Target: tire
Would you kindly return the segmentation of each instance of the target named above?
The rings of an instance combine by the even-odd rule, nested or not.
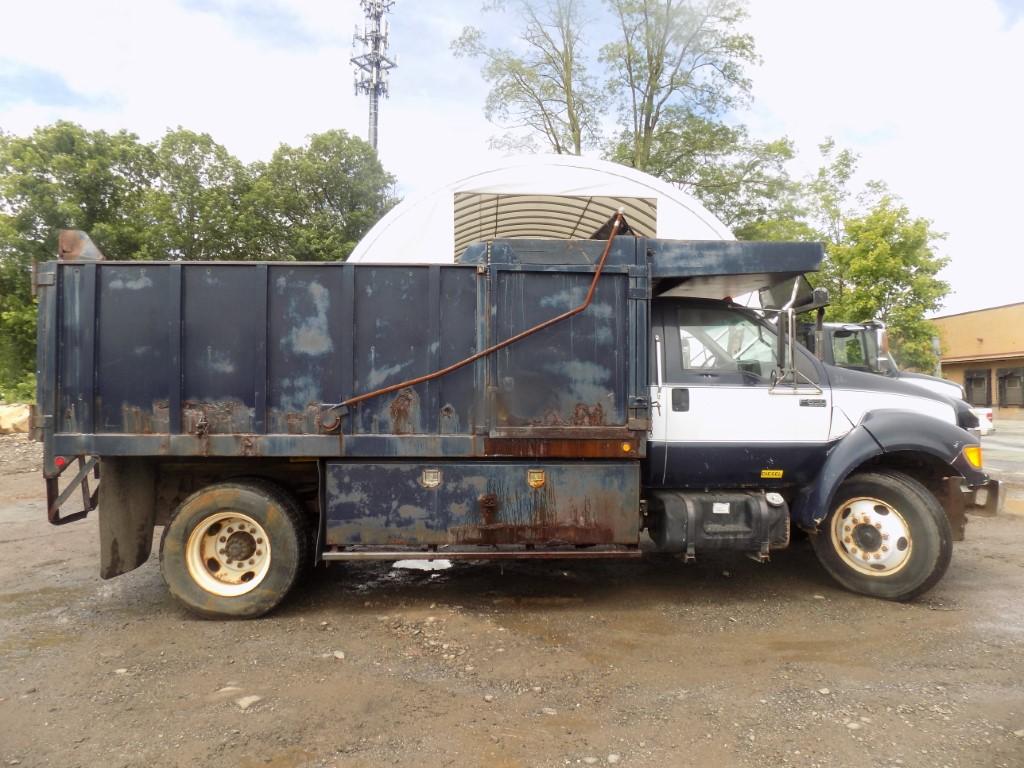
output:
[[[952,554],[952,532],[944,511],[934,496],[920,483],[908,475],[894,471],[875,471],[857,474],[846,480],[836,492],[831,510],[812,540],[816,555],[826,570],[844,587],[856,593],[897,601],[908,601],[928,591],[941,579],[948,567]]]
[[[301,571],[308,566],[312,550],[306,517],[297,502],[280,487],[258,479],[245,479],[211,485],[190,496],[176,509],[164,530],[160,547],[161,572],[171,594],[190,611],[207,618],[253,618],[263,615],[277,606],[291,589]]]

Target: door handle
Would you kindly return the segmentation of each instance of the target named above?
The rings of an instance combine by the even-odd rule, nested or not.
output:
[[[672,410],[676,412],[683,412],[689,410],[689,390],[682,388],[673,388],[671,394]]]

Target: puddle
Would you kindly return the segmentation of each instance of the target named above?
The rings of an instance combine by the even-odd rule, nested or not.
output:
[[[400,569],[426,571],[436,571],[448,569],[452,567],[452,561],[445,559],[423,560],[410,560],[397,560],[391,567],[395,569]]]

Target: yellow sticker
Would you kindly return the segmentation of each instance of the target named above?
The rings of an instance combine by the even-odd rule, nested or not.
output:
[[[783,476],[783,470],[779,469],[762,469],[760,477],[763,479],[781,479]]]

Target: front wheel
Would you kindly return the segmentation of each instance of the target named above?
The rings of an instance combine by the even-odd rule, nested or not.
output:
[[[845,481],[836,493],[831,510],[812,539],[815,551],[822,565],[838,582],[851,591],[885,599],[906,601],[923,594],[941,579],[948,567],[952,553],[952,535],[947,517],[936,499],[925,487],[908,475],[893,471],[877,471],[857,474]]]
[[[161,572],[172,595],[193,612],[209,618],[249,618],[259,616],[273,609],[287,594],[311,554],[305,516],[296,501],[279,487],[258,479],[213,484],[190,496],[176,510],[164,530],[160,552]]]

